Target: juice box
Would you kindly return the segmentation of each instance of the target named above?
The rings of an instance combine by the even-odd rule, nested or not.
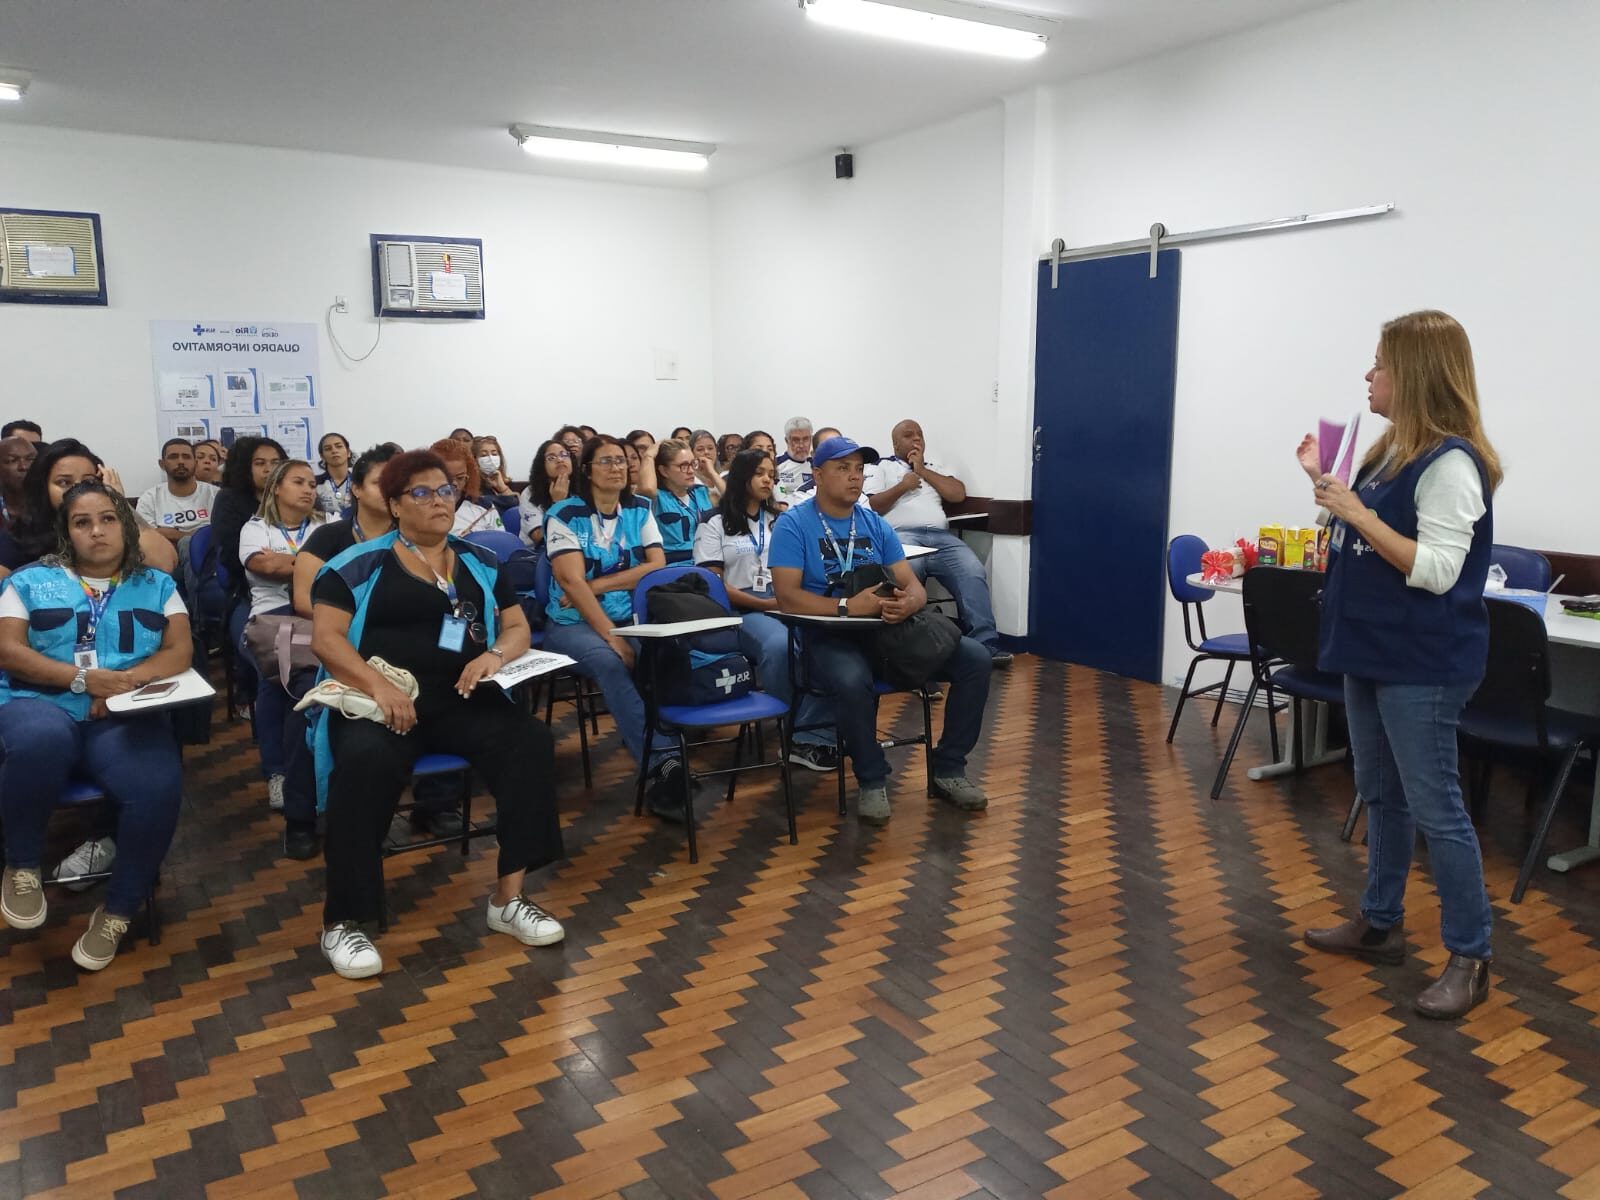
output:
[[[1277,566],[1282,564],[1283,550],[1285,534],[1283,527],[1278,524],[1260,527],[1258,542],[1258,566]]]
[[[1287,527],[1284,532],[1280,565],[1292,568],[1302,568],[1304,564],[1302,533],[1300,527]]]
[[[1319,565],[1318,552],[1321,539],[1318,527],[1303,527],[1300,531],[1302,564],[1304,569],[1313,570],[1323,569]]]
[[[1316,553],[1317,569],[1324,572],[1328,569],[1329,557],[1331,546],[1331,527],[1322,525],[1317,532],[1317,548]]]

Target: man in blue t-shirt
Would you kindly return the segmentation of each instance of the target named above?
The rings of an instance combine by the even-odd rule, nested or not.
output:
[[[890,524],[860,501],[866,464],[878,462],[878,452],[839,435],[817,445],[812,461],[815,496],[790,508],[774,525],[769,562],[781,611],[837,618],[877,618],[891,624],[906,620],[925,605],[926,597]],[[850,756],[858,785],[858,816],[865,822],[882,825],[891,816],[886,786],[890,768],[876,733],[877,698],[869,654],[874,623],[853,629],[841,624],[806,631],[805,648],[815,681],[832,691],[842,748]],[[933,794],[961,809],[978,810],[987,806],[987,796],[965,775],[966,759],[980,736],[991,671],[990,655],[982,645],[964,636],[935,677],[951,682],[940,743],[932,750]],[[845,596],[842,585],[855,567],[879,564],[894,581],[893,595],[884,595],[871,585]]]

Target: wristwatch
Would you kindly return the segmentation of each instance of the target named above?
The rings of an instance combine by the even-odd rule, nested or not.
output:
[[[842,618],[848,616],[848,597],[840,597],[838,601],[837,610],[837,616]]]
[[[487,653],[493,654],[503,662],[505,661],[505,655],[504,651],[495,646],[491,646],[487,648]]]
[[[74,694],[81,695],[87,692],[87,667],[79,667],[75,676],[70,685],[70,691]]]

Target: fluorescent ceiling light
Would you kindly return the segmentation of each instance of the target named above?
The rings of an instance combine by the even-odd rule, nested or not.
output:
[[[1019,59],[1032,59],[1046,52],[1048,37],[1060,26],[1055,21],[956,0],[802,0],[805,14],[818,24],[945,48]]]
[[[703,171],[716,148],[713,144],[548,127],[524,124],[513,124],[510,132],[526,152],[533,156],[574,161],[686,171]]]
[[[28,72],[17,69],[0,67],[0,101],[19,101],[27,90],[31,77]]]

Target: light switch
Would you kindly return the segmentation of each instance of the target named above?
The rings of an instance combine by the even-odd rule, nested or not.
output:
[[[678,379],[678,357],[675,351],[656,349],[654,353],[654,378],[658,381],[674,381]]]

